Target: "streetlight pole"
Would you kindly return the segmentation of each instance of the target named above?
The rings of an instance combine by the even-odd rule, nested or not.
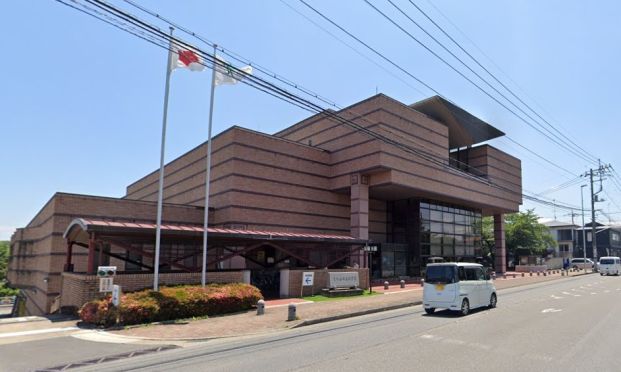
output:
[[[586,274],[586,234],[585,230],[584,211],[584,206],[583,193],[584,187],[588,186],[585,184],[586,185],[581,185],[581,204],[582,218],[582,222],[583,248],[584,268]]]

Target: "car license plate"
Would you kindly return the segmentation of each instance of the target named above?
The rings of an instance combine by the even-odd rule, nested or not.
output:
[[[442,291],[444,289],[444,285],[442,284],[437,284],[436,286],[435,284],[435,289],[439,291]]]

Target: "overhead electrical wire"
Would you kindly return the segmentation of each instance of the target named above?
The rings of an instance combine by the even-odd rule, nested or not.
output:
[[[446,51],[480,79],[515,108],[536,124],[534,124],[527,120],[500,100],[478,84],[420,40],[414,36],[414,35],[368,0],[362,0],[368,5],[388,21],[454,71],[484,94],[503,107],[517,118],[548,139],[570,153],[590,163],[597,163],[596,159],[591,159],[587,156],[575,150],[561,139],[554,133],[545,127],[495,87],[479,74],[423,28],[408,15],[390,0],[386,0],[413,23],[421,29]],[[306,4],[303,0],[299,0],[301,1]]]
[[[451,172],[486,183],[487,185],[509,193],[518,195],[528,200],[556,206],[560,208],[573,209],[572,207],[546,201],[533,196],[520,193],[464,171],[455,168],[448,165],[446,160],[436,155],[431,155],[379,134],[361,126],[348,119],[344,118],[335,112],[327,111],[322,107],[303,98],[289,92],[263,79],[253,75],[246,75],[246,79],[240,80],[244,83],[304,109],[313,112],[329,117],[339,123],[349,126],[355,130],[392,145],[402,150],[420,157],[439,167]],[[101,0],[84,0],[90,4],[95,5],[104,11],[114,15],[153,35],[156,38],[149,42],[168,50],[171,43],[193,49],[210,63],[204,64],[210,68],[215,68],[215,65],[224,65],[221,61],[217,59],[215,55],[210,54],[178,38],[168,35],[158,28],[143,21]],[[240,70],[233,66],[228,66],[240,74],[245,74]],[[65,2],[68,0],[55,0],[60,3],[75,8]],[[168,41],[168,45],[159,43],[153,40]],[[117,27],[136,36],[139,36],[121,27]],[[75,4],[84,5],[76,0],[70,0]],[[97,18],[103,21],[105,19]]]
[[[449,39],[454,44],[491,77],[515,98],[538,117],[552,129],[567,140],[573,145],[580,149],[587,156],[593,161],[597,161],[598,157],[591,154],[564,134],[563,132],[558,129],[535,110],[526,102],[522,99],[511,89],[498,78],[487,68],[469,52],[435,21],[422,9],[412,0],[407,0]],[[438,43],[443,45],[438,41],[423,28],[415,22],[423,31]],[[396,7],[392,1],[393,0],[387,0],[394,6]]]
[[[428,84],[424,82],[419,78],[413,75],[404,68],[393,61],[365,42],[316,9],[303,0],[298,0],[303,4],[322,18],[364,46],[372,52],[395,67],[426,87],[439,96],[450,101],[449,99]],[[545,158],[516,141],[509,136],[504,136],[509,140],[550,164],[559,169],[574,176],[576,174],[551,161]]]

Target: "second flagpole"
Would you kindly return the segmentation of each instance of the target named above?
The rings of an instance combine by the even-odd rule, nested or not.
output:
[[[214,101],[217,60],[216,54],[218,45],[214,44],[213,64],[212,73],[212,78],[208,127],[207,155],[206,160],[206,172],[205,191],[204,222],[203,245],[202,272],[201,279],[201,283],[203,287],[206,285],[207,259],[208,241],[208,228],[209,206],[210,184],[211,153],[212,141],[212,124]]]

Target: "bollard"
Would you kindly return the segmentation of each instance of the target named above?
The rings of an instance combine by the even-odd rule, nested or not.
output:
[[[561,276],[565,276],[565,272],[563,271],[561,271]]]
[[[513,276],[514,280],[516,278],[516,274],[514,272]]]
[[[543,272],[543,275],[544,277],[548,275],[547,274],[546,272]]]
[[[538,270],[537,275],[537,276],[541,276],[539,275],[541,274]]]
[[[531,273],[530,271],[529,273],[532,278],[533,274],[532,271]]]
[[[420,281],[421,284],[421,287],[424,287],[424,279],[421,279],[421,283]]]
[[[400,282],[400,288],[405,288],[405,282],[406,281],[402,280]]]
[[[292,304],[294,303],[288,305],[288,316],[287,321],[292,321],[297,319],[296,311],[297,307],[296,304]]]
[[[384,283],[384,289],[387,290],[389,289],[389,283],[390,282],[386,281]]]
[[[265,311],[265,301],[261,299],[257,303],[257,315],[264,315]]]
[[[525,277],[525,273],[523,271],[521,274],[522,277]]]
[[[506,279],[507,277],[506,273],[503,273],[503,279]]]

